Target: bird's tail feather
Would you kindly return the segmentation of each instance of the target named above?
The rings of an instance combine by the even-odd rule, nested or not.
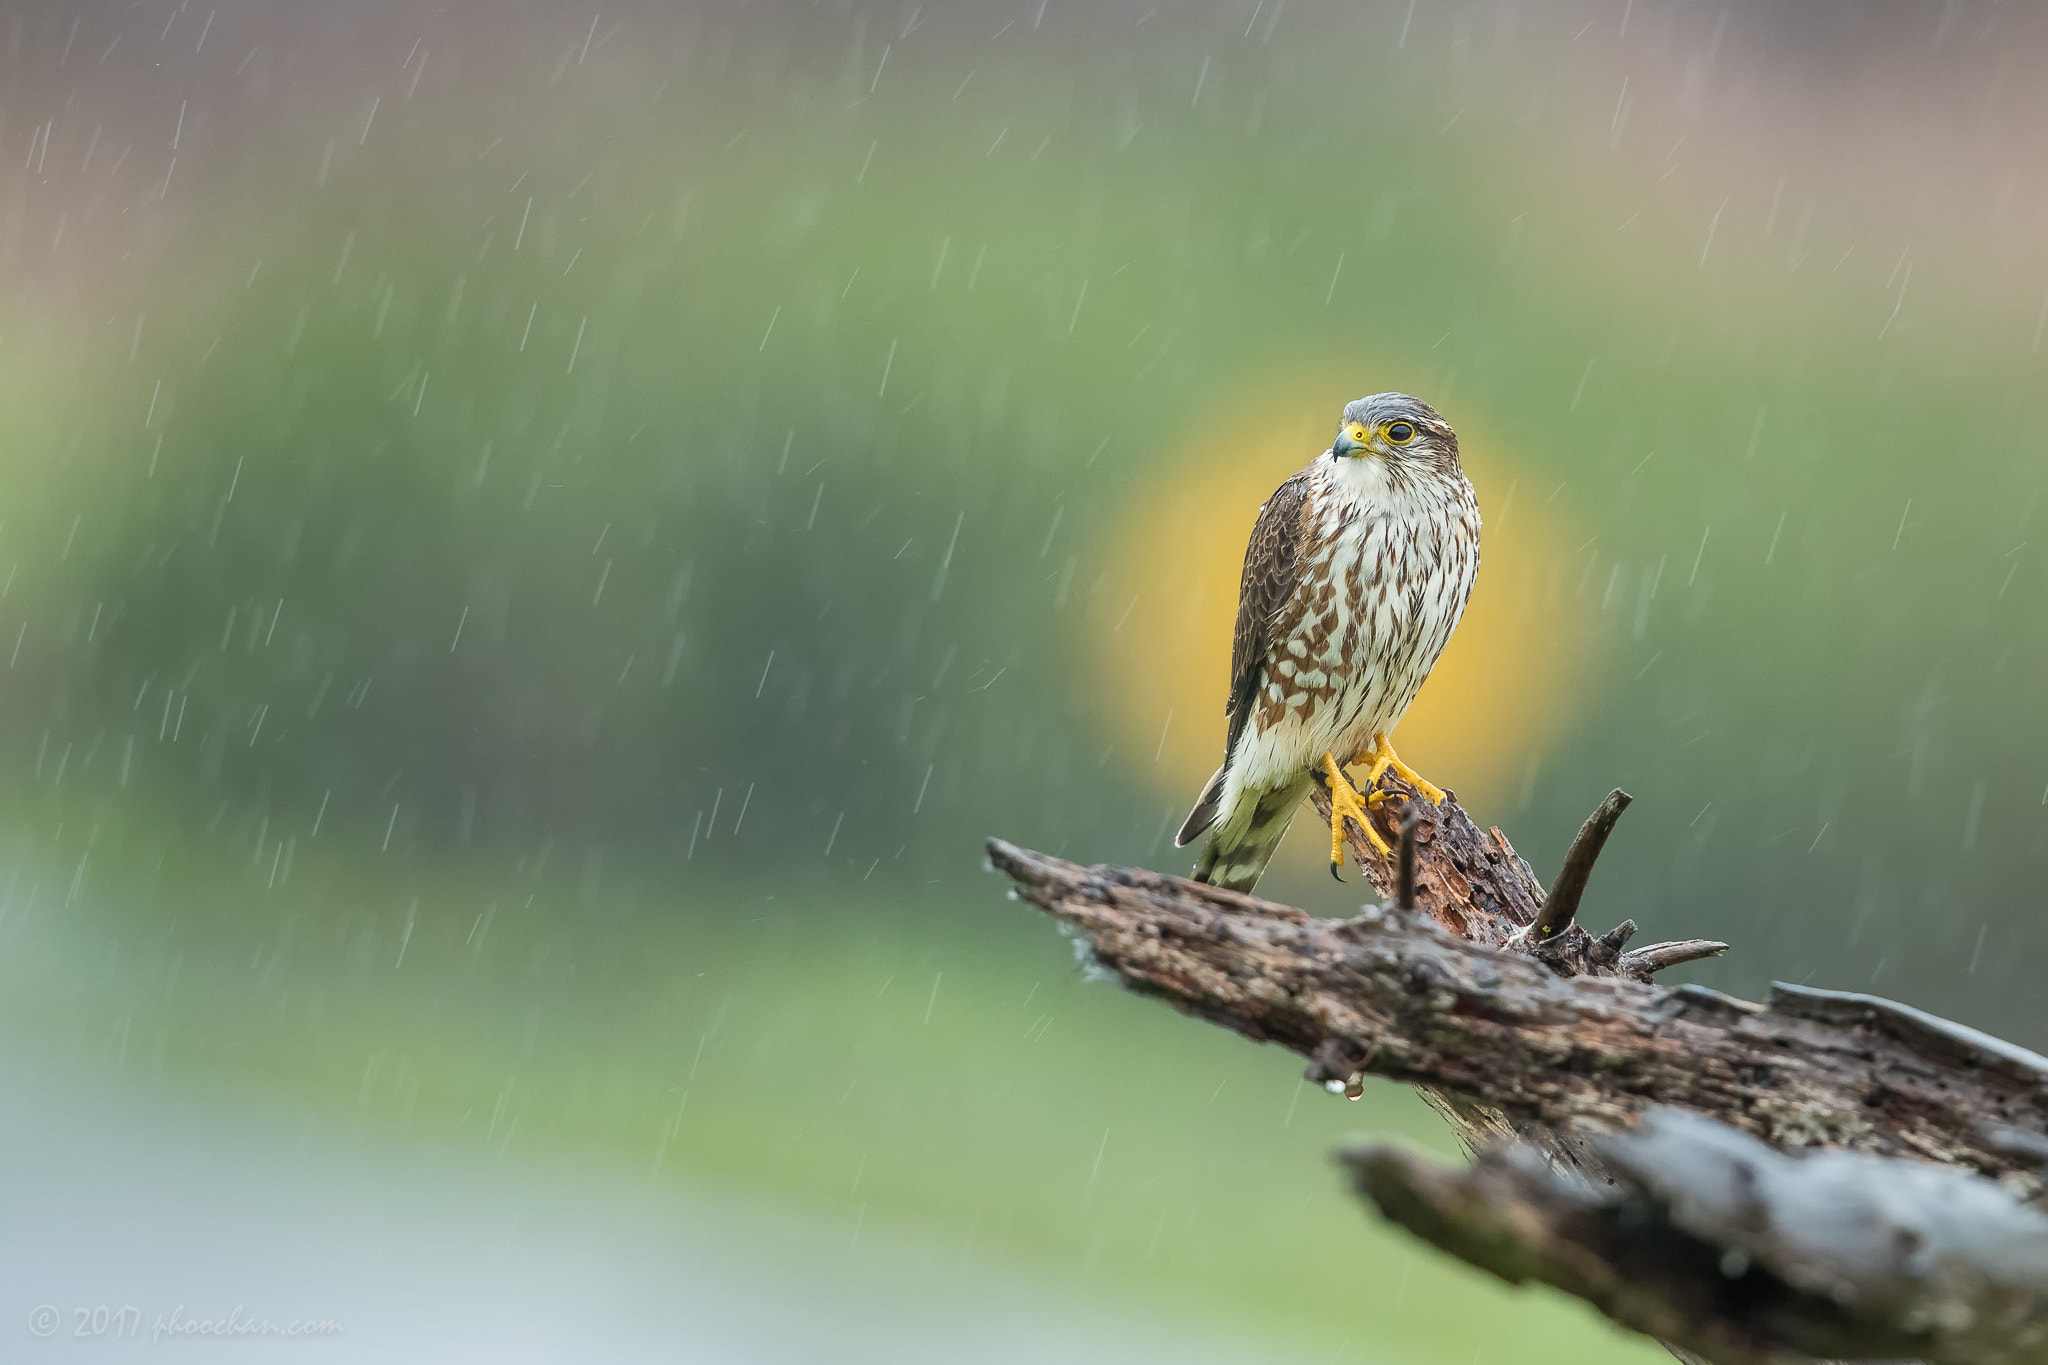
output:
[[[1276,851],[1310,784],[1305,779],[1302,783],[1262,793],[1247,793],[1242,805],[1251,807],[1245,819],[1227,819],[1213,832],[1198,861],[1194,874],[1195,880],[1235,891],[1251,892]]]
[[[1208,830],[1215,822],[1219,811],[1227,763],[1218,768],[1205,785],[1196,804],[1184,822],[1175,839],[1175,847],[1185,847]]]

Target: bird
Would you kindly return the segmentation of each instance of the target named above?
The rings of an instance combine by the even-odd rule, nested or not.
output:
[[[1445,793],[1403,763],[1389,742],[1460,620],[1478,574],[1482,522],[1474,489],[1461,468],[1457,436],[1442,414],[1414,396],[1385,391],[1346,403],[1332,445],[1286,481],[1262,504],[1246,548],[1233,641],[1224,757],[1176,836],[1177,847],[1208,835],[1195,869],[1195,880],[1247,893],[1257,884],[1301,802],[1318,783],[1331,792],[1331,873],[1339,876],[1345,819],[1354,818],[1381,854],[1392,852],[1365,815],[1392,795],[1374,788],[1391,771],[1435,804]],[[1344,769],[1366,763],[1365,781],[1354,786]]]

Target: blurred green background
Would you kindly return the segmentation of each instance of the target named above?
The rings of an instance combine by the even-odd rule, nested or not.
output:
[[[774,1215],[818,1255],[765,1261],[740,1298],[801,1317],[881,1256],[903,1306],[845,1320],[844,1359],[1013,1358],[1003,1322],[1032,1323],[1048,1353],[1144,1359],[1150,1332],[1291,1360],[1655,1359],[1573,1308],[1483,1282],[1369,1223],[1326,1166],[1337,1134],[1367,1126],[1450,1148],[1435,1117],[1391,1086],[1353,1107],[1299,1085],[1300,1063],[1080,980],[1068,945],[980,869],[987,833],[1093,860],[1181,868],[1167,838],[1220,745],[1222,672],[1173,651],[1224,649],[1229,581],[1259,495],[1321,448],[1344,400],[1390,386],[1419,392],[1466,432],[1490,533],[1475,615],[1417,732],[1425,767],[1548,872],[1579,819],[1614,784],[1639,798],[1603,862],[1589,915],[1737,945],[1691,978],[1750,995],[1776,977],[1893,995],[2039,1048],[2048,818],[2048,577],[2040,567],[2048,410],[2047,35],[2013,6],[1095,4],[322,7],[189,2],[11,6],[0,91],[0,811],[0,1051],[24,1101],[9,1143],[86,1181],[181,1132],[173,1179],[202,1190],[287,1149],[330,1202],[376,1201],[435,1161],[474,1175],[467,1211],[557,1184],[617,1216],[528,1237],[607,1239],[658,1199],[716,1195],[732,1228]],[[187,1274],[232,1300],[249,1255],[291,1266],[317,1239],[254,1205],[204,1254],[111,1272],[19,1160],[8,1203],[52,1240],[8,1271],[21,1314],[57,1291],[177,1301]],[[360,1304],[334,1352],[397,1359],[442,1305],[433,1268],[388,1284],[353,1262],[277,1290],[311,1315]],[[645,1327],[650,1358],[806,1358],[774,1331],[717,1341],[687,1312]],[[963,1346],[918,1315],[946,1264],[985,1268],[990,1333]],[[1329,914],[1356,902],[1296,856],[1264,888]],[[145,1201],[98,1230],[146,1247],[175,1229]],[[472,1307],[523,1323],[533,1297],[485,1277]],[[73,1142],[107,1104],[128,1147]],[[408,1204],[380,1236],[426,1235]]]

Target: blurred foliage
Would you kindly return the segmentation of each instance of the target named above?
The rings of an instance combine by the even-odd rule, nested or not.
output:
[[[800,1200],[835,1239],[907,1229],[997,1264],[1047,1265],[1116,1295],[1173,1306],[1179,1314],[1255,1320],[1322,1353],[1466,1356],[1517,1331],[1531,1331],[1530,1359],[1566,1361],[1614,1335],[1570,1303],[1511,1298],[1468,1269],[1370,1229],[1327,1161],[1340,1135],[1362,1122],[1449,1151],[1443,1124],[1403,1087],[1375,1086],[1357,1108],[1307,1085],[1272,1053],[1078,978],[1067,944],[1000,906],[904,910],[901,894],[863,890],[768,898],[743,885],[699,889],[683,914],[647,914],[645,884],[590,904],[572,876],[425,880],[412,900],[348,867],[305,862],[283,892],[266,887],[266,869],[180,868],[171,850],[159,886],[119,885],[124,901],[185,922],[170,936],[114,925],[82,931],[44,911],[11,918],[0,1029],[41,1040],[41,1066],[168,1075],[199,1105],[257,1078],[328,1127],[395,1133],[424,1147],[573,1160],[648,1181],[680,1177]],[[254,966],[237,958],[238,926],[267,911],[279,921]],[[177,889],[196,873],[215,889],[197,924]]]

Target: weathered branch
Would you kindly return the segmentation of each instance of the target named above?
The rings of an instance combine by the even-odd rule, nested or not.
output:
[[[1307,1077],[1356,1098],[1368,1073],[1414,1084],[1483,1158],[1461,1175],[1378,1150],[1353,1161],[1391,1216],[1477,1265],[1577,1292],[1620,1321],[1663,1339],[1681,1359],[1757,1365],[1797,1353],[1919,1355],[1946,1365],[2048,1365],[2048,1289],[1984,1254],[2005,1226],[1987,1212],[1983,1243],[1934,1218],[2040,1196],[2048,1169],[2048,1058],[1875,996],[1778,985],[1763,1005],[1695,986],[1655,987],[1655,972],[1727,950],[1725,943],[1691,938],[1630,949],[1633,919],[1596,938],[1575,921],[1588,872],[1628,798],[1617,790],[1584,825],[1549,897],[1497,828],[1480,832],[1452,797],[1435,806],[1386,781],[1405,800],[1377,805],[1367,818],[1400,852],[1382,855],[1351,821],[1345,831],[1355,860],[1389,903],[1341,921],[1151,871],[1080,866],[991,839],[988,855],[1024,898],[1084,933],[1101,968],[1180,1009],[1311,1058]],[[1720,1224],[1699,1223],[1701,1191],[1656,1174],[1657,1145],[1609,1137],[1660,1105],[1689,1110],[1738,1130],[1684,1149],[1679,1171],[1718,1160]],[[1789,1152],[1838,1147],[1873,1158],[1846,1202],[1816,1204],[1810,1192],[1839,1169],[1823,1161],[1764,1167],[1759,1142]],[[1886,1237],[1863,1279],[1830,1279],[1825,1253],[1853,1247],[1874,1229]],[[1729,1221],[1729,1209],[1793,1216],[1820,1218],[1810,1247],[1791,1223]],[[1944,1163],[1976,1193],[1915,1183],[1918,1162]],[[1757,1171],[1784,1177],[1782,1200],[1756,1202]],[[1824,1221],[1860,1209],[1855,1238]],[[1913,1207],[1871,1201],[1906,1188],[1918,1191]],[[1751,1245],[1759,1227],[1778,1227],[1778,1243]],[[2003,1181],[2003,1193],[1963,1171]],[[1327,793],[1312,794],[1327,821]]]
[[[1377,906],[1351,920],[1320,920],[1289,907],[1150,871],[1077,865],[992,839],[988,853],[1024,898],[1088,935],[1098,962],[1133,988],[1258,1040],[1277,1042],[1312,1060],[1309,1077],[1338,1088],[1362,1072],[1438,1089],[1454,1101],[1495,1110],[1510,1124],[1537,1125],[1565,1139],[1580,1125],[1617,1130],[1651,1105],[1674,1105],[1712,1116],[1787,1150],[1827,1146],[1948,1163],[2037,1187],[2036,1163],[1991,1136],[1991,1126],[2048,1134],[2048,1058],[1874,997],[1779,986],[1763,1006],[1690,985],[1668,990],[1619,975],[1562,977],[1554,963],[1455,937],[1424,917]],[[1418,900],[1426,909],[1458,869],[1431,855],[1426,814],[1419,830]]]
[[[1635,1131],[1590,1139],[1610,1182],[1599,1186],[1563,1172],[1529,1147],[1509,1143],[1486,1151],[1467,1169],[1445,1168],[1396,1147],[1360,1145],[1341,1154],[1359,1192],[1391,1220],[1439,1247],[1512,1283],[1536,1280],[1587,1300],[1615,1320],[1724,1365],[1757,1365],[1793,1354],[1858,1359],[1919,1358],[1942,1365],[2040,1365],[2048,1360],[2048,1219],[1993,1182],[1941,1167],[1840,1151],[1790,1158],[1725,1126],[1675,1110],[1653,1110]]]
[[[1668,968],[1719,955],[1727,951],[1728,944],[1712,940],[1692,939],[1659,943],[1621,954],[1620,962],[1621,974],[1649,976]]]
[[[1620,947],[1636,931],[1631,921],[1598,938],[1567,921],[1559,931],[1539,938],[1533,929],[1548,899],[1533,873],[1497,828],[1480,831],[1451,793],[1440,806],[1419,798],[1410,787],[1388,774],[1378,786],[1404,798],[1374,807],[1369,818],[1390,843],[1402,837],[1402,821],[1413,816],[1417,854],[1416,905],[1454,935],[1473,942],[1534,952],[1540,946],[1542,959],[1564,974],[1627,975],[1642,979],[1667,966],[1713,954],[1706,939],[1684,941],[1703,950],[1671,958],[1658,944],[1638,950],[1625,962]],[[1630,797],[1613,792],[1587,822],[1567,857],[1560,888],[1577,862],[1577,889],[1570,894],[1567,907],[1575,912],[1594,858]],[[1382,896],[1398,896],[1399,868],[1347,821],[1347,843],[1355,861]],[[1330,816],[1328,793],[1319,785],[1310,796],[1324,823]]]
[[[1401,911],[1412,912],[1416,907],[1417,861],[1416,830],[1419,816],[1411,810],[1403,819],[1398,854],[1398,868],[1395,904]]]
[[[1450,794],[1440,807],[1423,800],[1390,773],[1383,777],[1378,787],[1403,798],[1373,807],[1368,818],[1390,843],[1401,836],[1401,821],[1413,815],[1416,859],[1416,906],[1457,936],[1498,946],[1533,921],[1544,894],[1534,875],[1497,829],[1481,833]],[[1398,893],[1398,868],[1347,821],[1345,833],[1354,860],[1382,896],[1392,898]],[[1328,792],[1319,785],[1311,790],[1311,799],[1325,825],[1330,815]]]
[[[1620,816],[1632,802],[1632,797],[1618,788],[1613,790],[1582,826],[1569,848],[1559,872],[1531,927],[1531,935],[1539,943],[1547,942],[1573,923],[1593,866]]]

